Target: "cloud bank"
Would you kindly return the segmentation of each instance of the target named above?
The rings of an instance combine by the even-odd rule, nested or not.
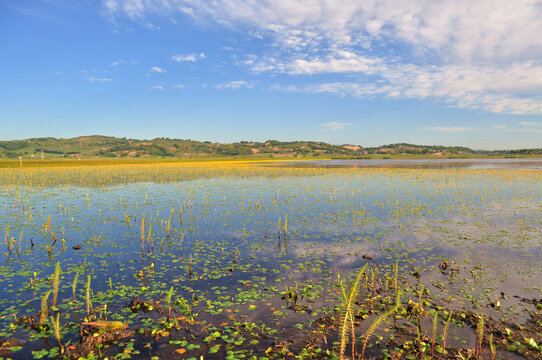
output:
[[[538,0],[442,0],[405,0],[400,2],[393,0],[216,0],[212,1],[190,0],[104,0],[103,13],[116,18],[124,17],[144,24],[149,16],[161,16],[165,19],[174,16],[188,17],[197,23],[247,32],[266,45],[260,54],[246,54],[245,66],[255,73],[289,74],[292,85],[281,83],[279,87],[288,90],[362,97],[380,96],[404,99],[431,99],[445,103],[449,106],[481,110],[496,113],[527,114],[542,114],[542,36],[542,6]],[[199,56],[192,54],[171,58],[175,61],[197,61]],[[298,79],[308,77],[312,84],[300,86]],[[328,81],[331,73],[333,81]]]

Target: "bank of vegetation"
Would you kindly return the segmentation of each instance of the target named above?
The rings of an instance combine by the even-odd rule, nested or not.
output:
[[[143,158],[147,157],[158,158],[215,158],[236,156],[255,158],[278,157],[289,158],[339,158],[436,157],[452,158],[456,157],[491,156],[517,157],[522,156],[542,156],[542,149],[498,150],[493,151],[477,150],[457,146],[417,145],[402,143],[370,147],[349,144],[335,145],[322,142],[308,141],[299,141],[285,142],[273,140],[262,142],[243,141],[235,143],[221,143],[183,139],[158,138],[150,140],[144,140],[110,137],[97,135],[65,139],[49,137],[7,141],[0,141],[0,158],[9,159],[28,158],[32,159],[69,158]]]

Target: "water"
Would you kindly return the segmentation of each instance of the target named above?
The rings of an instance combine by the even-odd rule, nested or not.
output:
[[[497,170],[501,169],[534,170],[538,170],[542,169],[542,158],[524,159],[500,158],[498,159],[367,159],[345,160],[325,160],[303,161],[291,161],[271,164],[270,166],[299,167],[313,167],[336,168],[399,168],[422,169],[492,169]]]
[[[473,161],[476,170],[413,168],[409,165],[437,167],[435,162],[408,161],[405,169],[387,165],[396,161],[383,161],[384,168],[358,168],[349,164],[367,163],[363,160],[281,164],[276,167],[244,164],[159,165],[10,170],[1,171],[0,231],[7,236],[0,271],[0,337],[20,340],[22,349],[10,354],[12,358],[26,359],[41,352],[49,354],[56,348],[52,330],[34,331],[28,323],[38,321],[41,298],[51,287],[55,263],[61,264],[59,302],[50,314],[60,313],[64,342],[79,343],[79,323],[86,317],[85,286],[90,275],[93,307],[96,318],[123,321],[134,333],[103,352],[111,356],[133,347],[135,358],[178,356],[183,348],[187,357],[224,358],[227,351],[240,351],[246,355],[261,354],[283,340],[301,341],[310,335],[316,321],[330,315],[340,303],[336,274],[347,277],[369,261],[389,277],[396,261],[400,262],[400,281],[407,288],[423,283],[436,304],[458,310],[475,310],[505,321],[527,322],[534,305],[520,299],[539,299],[542,287],[542,208],[541,171],[529,170],[537,161],[515,161],[514,169],[503,168],[503,162]],[[131,312],[129,304],[135,296],[163,312]],[[172,329],[167,320],[167,293],[173,286],[172,307],[178,322]],[[441,271],[438,265],[452,260],[458,271]],[[80,274],[73,303],[72,284],[76,271]],[[48,216],[56,242],[46,226]],[[208,339],[216,331],[226,336]],[[500,309],[488,307],[499,299]],[[212,347],[220,345],[216,353],[207,354]],[[444,161],[451,167],[457,161]],[[498,171],[487,166],[500,166]]]

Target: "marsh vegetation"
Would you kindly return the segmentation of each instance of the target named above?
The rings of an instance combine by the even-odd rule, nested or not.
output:
[[[350,358],[355,359],[540,359],[542,355],[542,172],[538,170],[507,169],[487,170],[382,168],[271,167],[253,163],[199,163],[4,169],[0,170],[0,230],[4,240],[0,271],[0,357],[13,359],[46,358],[91,359],[163,359],[167,358],[212,359]]]

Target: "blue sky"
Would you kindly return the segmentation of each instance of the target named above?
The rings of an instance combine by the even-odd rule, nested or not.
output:
[[[488,149],[542,147],[542,36],[542,8],[534,1],[408,0],[260,0],[95,0],[0,0],[0,140],[47,136],[66,137],[95,134],[144,139],[163,137],[230,142],[245,140],[312,140],[373,146],[397,142],[469,146]]]

